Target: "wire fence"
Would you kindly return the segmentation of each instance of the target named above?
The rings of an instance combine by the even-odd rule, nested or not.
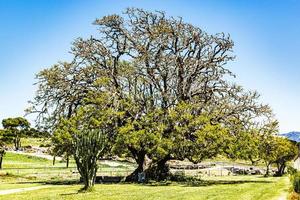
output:
[[[77,169],[77,168],[71,167],[67,168],[65,167],[36,167],[32,168],[28,167],[24,167],[22,168],[4,168],[0,170],[0,174],[5,173],[11,175],[16,175],[16,177],[20,177],[36,179],[53,178],[60,178],[75,179],[80,178],[80,175]],[[99,168],[97,174],[97,176],[128,176],[134,170],[128,169],[101,168]]]
[[[263,169],[258,167],[237,165],[230,165],[227,163],[212,163],[214,164],[200,165],[183,165],[171,166],[170,170],[172,174],[179,175],[196,177],[213,176],[223,176],[238,175],[263,174]],[[30,168],[32,167],[8,168],[3,168],[0,172],[5,173],[26,177],[37,178],[65,178],[76,179],[80,177],[80,176],[76,167],[68,167],[70,168],[62,167],[54,167],[38,167]],[[133,172],[134,168],[107,167],[100,167],[97,172],[97,176],[128,176]]]

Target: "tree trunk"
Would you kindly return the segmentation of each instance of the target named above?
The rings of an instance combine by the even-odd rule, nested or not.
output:
[[[91,189],[94,186],[96,178],[97,170],[97,160],[96,158],[92,158],[92,159],[89,163],[86,159],[84,162],[81,162],[79,158],[75,156],[75,160],[77,164],[77,168],[80,175],[84,184],[84,186],[82,189],[82,191],[87,191]]]
[[[0,149],[0,171],[2,168],[2,164],[3,158],[5,154],[5,150],[1,148]]]
[[[256,159],[253,159],[250,155],[249,158],[250,162],[251,160],[251,165],[257,165],[257,164],[260,159],[254,160]]]
[[[91,173],[93,174],[85,174],[88,176],[82,176],[83,180],[84,186],[83,190],[86,191],[88,191],[94,186],[96,178],[96,173]]]
[[[162,181],[167,179],[170,175],[170,171],[169,166],[165,163],[170,160],[170,156],[169,155],[164,158],[160,160],[157,162],[153,163],[151,167],[148,167],[150,168],[146,170],[146,175],[147,179],[150,179],[158,181]]]
[[[2,168],[3,155],[0,155],[0,171]]]
[[[285,166],[286,168],[285,163],[277,163],[277,169],[276,176],[282,176],[284,174],[285,168]]]
[[[67,155],[66,162],[66,168],[70,167],[69,166],[69,155]]]
[[[57,156],[53,156],[53,167],[55,165],[56,157]]]
[[[266,165],[267,169],[266,167],[266,172],[265,177],[268,177],[269,175],[269,170],[270,164],[268,164]]]
[[[136,163],[137,161],[138,166],[131,174],[126,177],[125,181],[128,182],[137,182],[138,180],[138,174],[144,172],[145,164],[145,159],[146,153],[143,151],[139,152],[135,152],[136,156],[135,157]]]
[[[19,136],[16,136],[15,139],[15,150],[18,151],[20,149],[21,145]]]

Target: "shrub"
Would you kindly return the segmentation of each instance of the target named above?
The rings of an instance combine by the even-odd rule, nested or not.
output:
[[[293,175],[297,173],[297,169],[293,168],[292,166],[288,166],[287,169],[287,171],[289,175]]]
[[[50,147],[52,145],[50,143],[46,143],[46,144],[43,143],[38,146],[40,147]]]
[[[292,185],[293,189],[296,193],[300,193],[300,173],[298,172],[296,173],[295,173],[292,175],[291,176]]]

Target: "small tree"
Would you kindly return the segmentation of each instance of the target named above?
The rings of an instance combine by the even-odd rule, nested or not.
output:
[[[277,167],[276,176],[281,176],[284,174],[287,162],[293,160],[298,154],[298,149],[296,145],[292,142],[285,138],[277,137],[275,139],[275,145],[276,147],[274,153],[275,160],[274,163],[275,163]]]
[[[30,126],[30,124],[26,119],[21,117],[16,117],[18,118],[8,118],[3,120],[2,122],[3,128],[4,126],[3,136],[3,140],[7,142],[13,142],[15,147],[15,150],[19,150],[21,146],[21,138],[29,132],[27,132]]]
[[[275,162],[276,158],[276,135],[278,132],[278,122],[276,121],[277,120],[269,119],[269,121],[265,123],[263,127],[260,130],[261,134],[260,136],[260,140],[259,147],[260,157],[265,164],[266,166],[266,171],[265,175],[266,177],[269,176],[270,169],[271,165]]]
[[[96,175],[98,167],[97,162],[104,148],[105,144],[105,139],[103,135],[100,130],[94,129],[90,129],[86,128],[88,129],[83,129],[80,135],[76,136],[75,140],[74,141],[75,145],[73,146],[75,147],[74,158],[76,162],[77,166],[77,168],[80,174],[84,184],[84,186],[83,190],[86,191],[90,190],[94,185],[96,179]]]
[[[68,169],[69,165],[69,159],[70,157],[73,153],[73,140],[71,134],[67,131],[61,127],[56,130],[51,138],[52,146],[51,151],[51,155],[53,155],[53,159],[55,159],[56,156],[63,156],[66,160],[66,166]],[[55,164],[55,160],[53,160],[53,165]]]
[[[289,142],[286,138],[282,138],[278,136],[274,135],[265,135],[262,139],[261,143],[260,144],[260,149],[261,157],[264,162],[266,165],[266,172],[265,176],[269,176],[269,171],[270,167],[272,164],[276,164],[277,170],[275,174],[275,176],[281,176],[284,174],[287,162],[290,161],[298,155],[298,150],[297,146],[290,141]]]
[[[267,178],[270,174],[270,168],[275,159],[275,154],[274,156],[275,150],[275,145],[274,136],[270,135],[266,135],[268,136],[263,136],[262,141],[260,145],[260,148],[261,158],[265,164],[266,168],[265,178],[266,176]]]

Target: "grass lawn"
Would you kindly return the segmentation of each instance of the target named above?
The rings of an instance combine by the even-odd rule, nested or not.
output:
[[[164,199],[170,199],[179,200],[184,199],[188,200],[199,199],[232,200],[261,200],[276,200],[281,196],[287,194],[289,185],[288,177],[274,178],[276,177],[265,178],[261,176],[234,176],[212,177],[207,177],[201,181],[189,183],[157,183],[141,185],[142,184],[97,184],[94,191],[90,193],[77,193],[82,186],[75,182],[80,177],[72,172],[75,163],[71,163],[72,168],[63,168],[66,163],[58,163],[54,168],[51,161],[46,159],[30,156],[11,153],[7,153],[4,159],[3,165],[4,169],[0,171],[0,194],[2,190],[32,187],[42,185],[47,187],[36,190],[4,195],[0,195],[0,199],[16,199],[20,200],[35,199],[68,199],[72,200],[83,199],[105,199],[110,200],[115,199],[126,200],[145,199],[149,200]],[[100,170],[108,169],[107,163],[100,165]],[[115,167],[110,168],[113,169],[121,170],[125,167]]]
[[[25,184],[25,182],[23,183],[1,183],[0,186],[0,191],[3,190],[11,189],[22,188],[32,187],[42,185],[38,183],[29,184]]]
[[[26,138],[21,138],[21,143],[23,147],[26,146],[33,146],[38,147],[43,144],[44,145],[48,144],[50,143],[50,139],[40,138],[36,138],[24,137]]]
[[[191,185],[179,184],[173,183],[169,185],[161,185],[157,184],[151,185],[125,184],[108,184],[104,185],[100,184],[96,185],[94,191],[89,193],[77,193],[81,186],[79,185],[52,185],[46,188],[28,192],[17,193],[3,196],[0,196],[0,199],[16,199],[20,200],[31,199],[71,199],[75,200],[80,199],[104,199],[111,200],[115,199],[126,200],[128,199],[133,200],[143,199],[152,200],[160,199],[189,200],[197,199],[232,200],[259,200],[278,199],[283,193],[287,192],[288,181],[288,177],[278,178],[271,178],[249,177],[235,177],[234,180],[230,177],[229,179],[223,178],[219,180],[215,178],[213,184],[209,184]]]

